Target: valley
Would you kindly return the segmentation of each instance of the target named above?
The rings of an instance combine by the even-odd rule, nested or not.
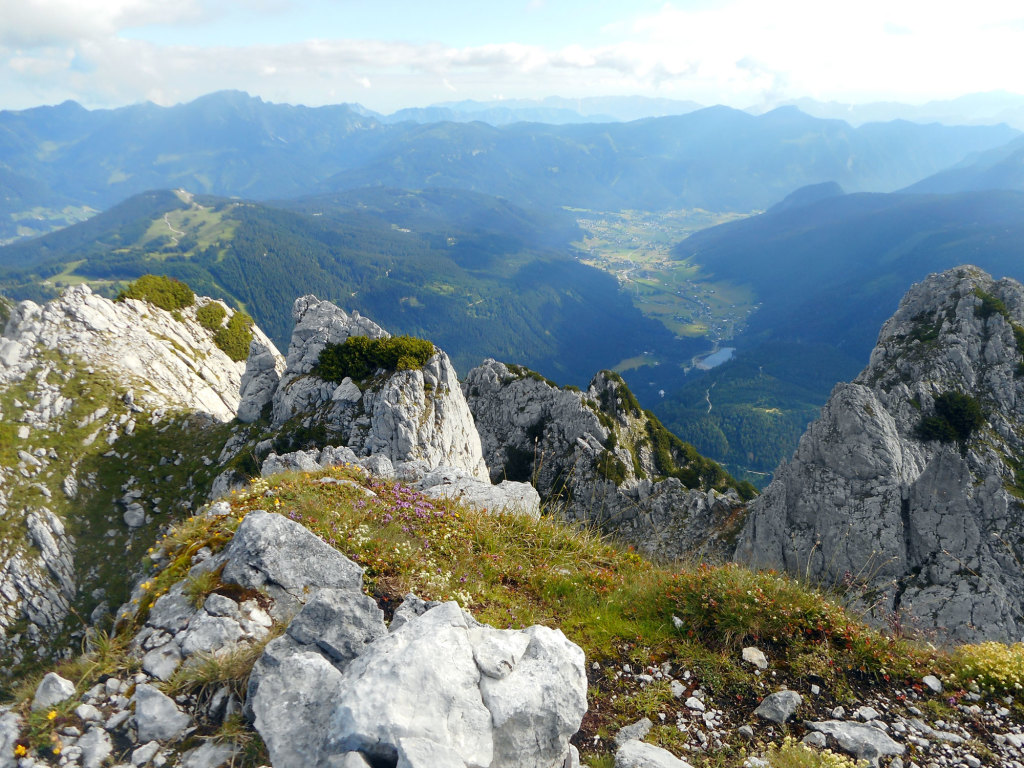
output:
[[[607,212],[575,211],[577,222],[585,236],[575,244],[581,250],[581,262],[614,275],[637,309],[661,323],[677,337],[704,338],[714,344],[731,339],[743,330],[746,320],[756,307],[753,291],[749,287],[708,279],[693,259],[680,261],[672,256],[672,248],[696,231],[743,218],[751,214],[719,213],[696,209],[662,212],[636,211]]]

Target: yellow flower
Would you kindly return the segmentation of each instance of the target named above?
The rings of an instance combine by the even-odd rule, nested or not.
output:
[[[47,719],[51,721],[52,721],[57,718],[57,714],[56,710],[50,710],[47,715]]]
[[[152,585],[153,584],[149,581],[145,581],[147,582],[144,582],[140,585],[141,589],[145,591],[149,590]]]
[[[27,753],[27,748],[21,744],[17,744],[14,750],[14,754],[19,757],[25,756]]]
[[[60,755],[61,753],[61,747],[59,746],[54,746],[51,752],[55,755]]]

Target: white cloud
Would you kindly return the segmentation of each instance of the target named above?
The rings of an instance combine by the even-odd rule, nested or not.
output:
[[[1024,90],[1024,8],[1018,1],[988,0],[939,7],[931,0],[863,0],[854,7],[811,0],[728,0],[696,6],[667,3],[654,13],[604,26],[598,42],[573,40],[568,28],[564,45],[546,47],[510,41],[461,46],[376,40],[313,39],[282,45],[167,46],[126,37],[123,31],[146,25],[200,25],[244,3],[254,14],[282,12],[292,0],[17,0],[0,0],[0,107],[19,107],[74,98],[90,106],[110,106],[147,99],[170,104],[223,88],[243,89],[271,100],[315,104],[366,98],[373,109],[389,110],[441,100],[455,90],[467,98],[509,97],[638,93],[744,106],[800,96],[854,100],[893,98],[917,101],[991,89]]]

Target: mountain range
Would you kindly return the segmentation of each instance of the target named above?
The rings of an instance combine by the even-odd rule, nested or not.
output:
[[[1018,134],[1007,126],[952,127],[894,122],[853,128],[842,121],[815,119],[789,107],[758,116],[719,106],[681,115],[623,123],[567,125],[517,124],[498,128],[479,123],[384,124],[355,107],[343,105],[314,108],[268,103],[239,92],[221,92],[167,109],[149,103],[111,110],[87,110],[72,102],[16,112],[0,112],[1,241],[48,231],[149,189],[183,187],[192,192],[266,200],[376,186],[405,188],[452,187],[506,197],[518,204],[606,209],[691,207],[746,212],[767,207],[800,186],[833,180],[852,191],[893,191],[961,161],[967,154],[1001,146]]]

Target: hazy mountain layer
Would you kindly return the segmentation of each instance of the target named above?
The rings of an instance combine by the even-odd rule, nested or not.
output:
[[[222,297],[244,307],[280,346],[286,344],[291,325],[289,296],[311,293],[379,319],[397,332],[431,338],[451,350],[457,368],[464,373],[492,354],[519,360],[567,383],[585,384],[595,369],[611,367],[651,344],[688,348],[673,341],[667,330],[635,309],[613,277],[572,259],[566,242],[578,234],[572,219],[557,212],[531,212],[495,198],[464,192],[429,190],[418,194],[380,189],[366,193],[304,199],[291,204],[297,211],[159,191],[140,195],[91,220],[43,238],[0,248],[0,290],[16,298],[48,299],[64,285],[88,280],[96,290],[114,293],[126,281],[150,272],[178,277],[205,294]],[[688,342],[694,353],[700,342]]]
[[[133,194],[150,189],[182,186],[194,192],[268,199],[373,185],[417,188],[446,186],[505,196],[518,202],[606,209],[687,207],[747,211],[768,206],[799,186],[833,180],[852,190],[888,191],[900,188],[962,160],[967,154],[1003,145],[1018,133],[1006,126],[958,128],[895,122],[852,128],[842,121],[816,119],[789,107],[757,117],[721,106],[684,115],[613,124],[564,125],[518,124],[497,128],[480,123],[383,124],[358,108],[343,105],[315,108],[267,103],[238,92],[221,92],[170,108],[146,104],[112,110],[89,111],[74,103],[0,114],[0,184],[25,190],[0,202],[0,239],[14,239],[27,212],[56,224],[76,220],[68,205],[105,209]]]

